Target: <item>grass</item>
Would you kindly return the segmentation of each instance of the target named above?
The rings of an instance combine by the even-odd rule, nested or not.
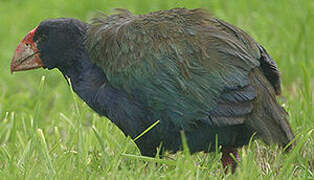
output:
[[[314,179],[314,139],[313,135],[314,121],[313,107],[314,81],[314,53],[313,49],[314,35],[314,3],[310,0],[297,1],[291,0],[284,1],[258,0],[247,1],[243,0],[232,1],[206,0],[164,1],[154,0],[148,1],[134,0],[124,1],[110,0],[104,1],[96,0],[86,1],[72,0],[66,1],[56,0],[52,1],[36,0],[0,0],[0,7],[0,63],[0,179],[162,179],[265,179]],[[253,141],[247,146],[240,150],[241,162],[235,174],[223,175],[219,152],[207,154],[201,152],[190,156],[188,149],[164,159],[142,157],[133,142],[127,137],[107,119],[99,116],[87,107],[70,89],[60,73],[56,70],[50,71],[39,70],[17,73],[11,76],[9,70],[9,62],[18,43],[26,33],[37,25],[43,19],[53,17],[73,17],[83,20],[88,20],[98,11],[109,11],[116,7],[128,8],[134,13],[141,13],[174,7],[202,7],[208,9],[216,16],[240,27],[246,31],[265,47],[278,64],[282,73],[283,97],[279,99],[290,115],[289,121],[297,137],[298,145],[290,152],[285,154],[275,146],[266,146],[260,141]]]

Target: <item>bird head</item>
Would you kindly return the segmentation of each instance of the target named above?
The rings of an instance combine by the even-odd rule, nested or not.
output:
[[[59,68],[67,66],[71,66],[74,62],[76,57],[79,53],[79,49],[83,48],[82,44],[85,34],[87,30],[87,24],[75,19],[61,18],[57,19],[49,19],[42,22],[25,36],[19,44],[16,49],[10,66],[11,73],[17,71],[21,71],[34,69],[42,67],[45,68],[52,69],[56,67]]]

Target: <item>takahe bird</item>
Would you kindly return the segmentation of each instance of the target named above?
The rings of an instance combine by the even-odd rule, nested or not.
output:
[[[222,148],[222,161],[224,166],[230,165],[234,168],[236,164],[230,153],[238,158],[236,148],[246,145],[254,133],[268,144],[275,143],[281,146],[287,145],[294,137],[293,133],[287,121],[288,115],[276,100],[276,95],[281,94],[280,74],[276,64],[263,47],[254,41],[250,36],[240,29],[214,17],[203,9],[193,9],[178,8],[169,10],[155,12],[144,15],[132,15],[128,10],[119,10],[118,14],[101,16],[92,20],[90,24],[71,18],[48,19],[28,33],[18,46],[11,63],[11,72],[33,69],[41,67],[49,69],[58,68],[64,76],[70,79],[73,90],[94,110],[99,114],[107,117],[123,131],[125,135],[135,138],[154,123],[159,120],[158,124],[135,141],[142,154],[146,156],[156,156],[156,149],[162,144],[162,149],[174,152],[182,149],[181,132],[184,132],[189,149],[191,153],[202,151],[209,152],[215,150],[216,141]]]

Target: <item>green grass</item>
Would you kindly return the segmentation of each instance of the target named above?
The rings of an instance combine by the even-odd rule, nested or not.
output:
[[[248,1],[242,0],[187,0],[183,1],[157,0],[146,1],[136,0],[121,1],[115,0],[93,0],[87,1],[71,0],[67,1],[57,0],[50,1],[42,0],[0,0],[0,143],[0,179],[94,179],[98,178],[119,179],[220,179],[224,178],[229,179],[314,179],[314,139],[313,135],[314,121],[313,105],[314,83],[314,30],[314,2],[310,0],[265,1],[255,0]],[[283,96],[280,101],[290,114],[290,123],[297,137],[298,145],[290,152],[285,154],[275,146],[266,146],[260,141],[254,141],[240,150],[241,162],[235,174],[228,174],[224,176],[220,161],[220,153],[198,153],[190,156],[188,151],[180,152],[163,159],[141,157],[139,152],[134,143],[107,119],[99,116],[87,107],[77,96],[73,95],[62,75],[56,70],[51,71],[39,70],[17,73],[12,76],[9,71],[9,64],[16,46],[28,31],[38,25],[41,20],[52,17],[73,17],[88,21],[98,11],[104,11],[108,12],[117,7],[127,8],[134,13],[141,13],[174,7],[202,7],[208,9],[216,16],[238,26],[246,31],[265,47],[278,64],[282,73],[283,91]]]

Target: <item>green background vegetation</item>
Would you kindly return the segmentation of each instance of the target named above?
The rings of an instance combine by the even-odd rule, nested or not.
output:
[[[12,76],[9,71],[9,64],[15,48],[20,40],[33,28],[46,18],[59,17],[73,17],[87,22],[98,11],[112,12],[113,8],[126,8],[135,13],[143,13],[175,7],[183,7],[194,8],[201,7],[207,9],[216,16],[243,29],[265,47],[278,64],[281,71],[283,88],[283,97],[278,98],[290,115],[290,123],[297,136],[298,145],[289,153],[285,154],[275,146],[268,147],[260,141],[253,141],[250,145],[240,149],[241,162],[239,167],[234,175],[228,174],[224,176],[229,179],[278,179],[296,178],[301,179],[313,179],[314,157],[314,141],[313,137],[314,117],[313,113],[314,63],[314,1],[308,0],[288,0],[284,1],[264,0],[235,0],[183,0],[179,1],[163,0],[130,0],[126,1],[118,0],[91,0],[87,1],[75,0],[0,0],[0,179],[72,179],[103,178],[156,179],[162,178],[169,179],[220,179],[224,177],[220,161],[221,153],[198,153],[192,156],[188,154],[186,150],[160,160],[139,157],[140,153],[133,142],[122,134],[107,118],[100,117],[86,106],[77,96],[73,95],[62,75],[57,70],[49,71],[40,69],[33,71],[16,73]],[[43,75],[45,80],[41,81]]]

